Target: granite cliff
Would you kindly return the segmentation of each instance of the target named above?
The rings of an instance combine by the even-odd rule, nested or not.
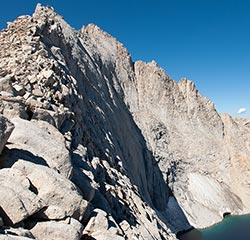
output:
[[[50,7],[44,7],[38,4],[33,16],[21,16],[0,33],[0,140],[0,239],[39,239],[53,240],[70,239],[74,240],[85,239],[146,239],[176,239],[175,234],[196,227],[208,226],[222,219],[223,213],[228,212],[239,214],[250,212],[249,202],[250,198],[250,119],[236,119],[226,114],[222,115],[218,114],[212,102],[201,95],[190,80],[183,79],[178,83],[173,80],[153,61],[149,63],[133,62],[125,47],[114,38],[93,24],[88,25],[77,31],[72,28]]]

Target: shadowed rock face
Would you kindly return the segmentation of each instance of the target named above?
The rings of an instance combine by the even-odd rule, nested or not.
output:
[[[246,204],[249,200],[249,138],[250,132],[248,119],[234,119],[227,115],[220,116],[214,108],[213,103],[199,94],[193,83],[185,79],[176,84],[156,63],[132,62],[129,54],[122,44],[93,24],[84,27],[79,31],[74,30],[51,8],[38,5],[33,16],[21,16],[0,33],[0,110],[2,115],[14,123],[15,128],[6,146],[7,136],[1,147],[5,147],[0,157],[0,176],[19,177],[9,186],[1,185],[7,199],[15,195],[15,207],[19,209],[16,215],[8,202],[0,205],[0,216],[4,226],[2,233],[6,235],[10,226],[15,229],[19,227],[34,239],[146,239],[176,239],[173,233],[183,232],[191,228],[189,221],[196,226],[207,226],[221,219],[224,212],[240,213],[249,211]],[[19,183],[24,190],[20,192],[17,187]],[[18,233],[21,238],[28,238]]]
[[[0,116],[0,155],[11,134],[14,128],[13,122],[12,124],[8,119],[1,115]]]

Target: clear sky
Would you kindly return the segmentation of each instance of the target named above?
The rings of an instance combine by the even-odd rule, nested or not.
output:
[[[7,21],[13,21],[18,15],[32,14],[38,1],[44,5],[51,5],[74,29],[80,29],[83,24],[94,23],[115,37],[126,46],[134,61],[139,60],[147,61],[155,60],[167,73],[173,79],[177,81],[184,76],[193,81],[200,92],[215,103],[218,112],[226,112],[237,117],[250,117],[250,0],[141,0],[87,0],[39,0],[9,0],[0,2],[0,29],[5,28]],[[242,114],[237,113],[241,109]]]

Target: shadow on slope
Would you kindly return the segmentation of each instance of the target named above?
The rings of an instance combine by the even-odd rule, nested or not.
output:
[[[5,147],[1,155],[0,156],[0,168],[9,168],[16,162],[20,159],[24,160],[37,164],[49,167],[46,161],[41,157],[35,155],[31,152],[26,150],[15,148],[13,148],[5,146]]]

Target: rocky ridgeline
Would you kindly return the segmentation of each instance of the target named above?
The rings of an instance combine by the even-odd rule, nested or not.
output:
[[[192,82],[183,79],[178,83],[169,78],[166,74],[156,63],[132,62],[129,54],[122,44],[93,24],[84,27],[79,31],[74,30],[51,8],[38,5],[33,16],[23,16],[8,24],[8,28],[0,32],[0,153],[0,239],[77,240],[142,239],[146,240],[161,239],[171,240],[176,238],[174,234],[191,228],[190,223],[198,227],[207,226],[221,219],[224,212],[241,213],[249,212],[250,184],[249,154],[250,150],[250,119],[235,119],[227,115],[219,115],[214,108],[212,102],[200,95]]]

